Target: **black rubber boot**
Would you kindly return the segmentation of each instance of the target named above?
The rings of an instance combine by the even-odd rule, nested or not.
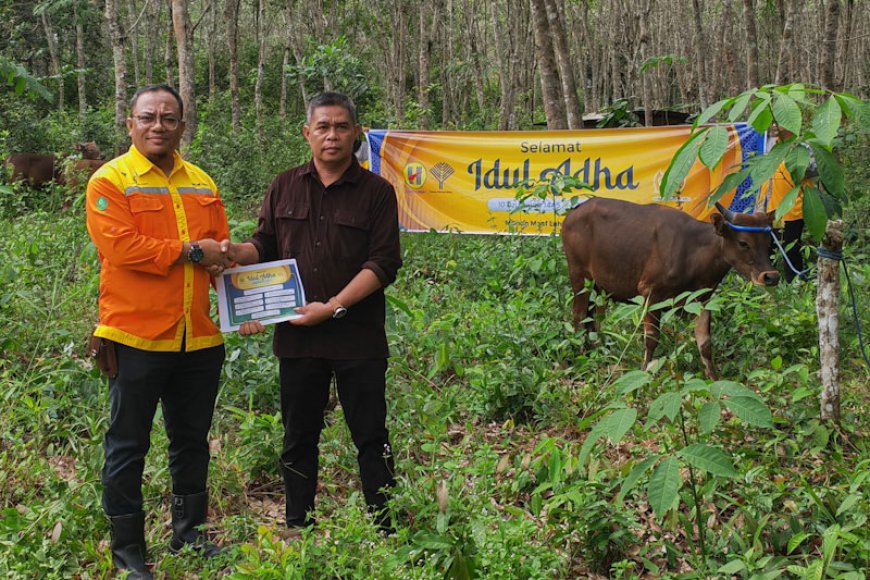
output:
[[[120,571],[129,571],[127,579],[144,580],[153,580],[153,576],[145,564],[146,548],[144,533],[145,518],[144,511],[136,514],[110,517],[111,533],[111,547],[114,566]]]
[[[170,544],[170,552],[175,553],[180,551],[187,545],[191,545],[195,551],[207,558],[213,557],[221,551],[219,547],[208,541],[206,535],[200,528],[207,521],[208,501],[208,492],[202,492],[197,494],[185,495],[172,495],[172,506],[171,504],[173,535]]]

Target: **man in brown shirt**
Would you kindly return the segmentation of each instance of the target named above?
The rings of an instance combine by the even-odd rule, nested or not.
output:
[[[339,93],[323,93],[310,101],[303,133],[312,149],[312,161],[280,174],[272,183],[266,195],[255,234],[245,243],[222,242],[229,259],[242,264],[296,258],[308,303],[297,310],[301,317],[276,325],[272,349],[280,361],[281,407],[285,435],[281,459],[286,495],[286,521],[289,528],[314,525],[313,512],[318,470],[318,444],[331,380],[334,375],[339,399],[356,448],[365,500],[380,526],[389,528],[385,505],[387,488],[394,486],[393,457],[386,428],[385,377],[388,353],[386,334],[384,287],[393,282],[401,265],[397,204],[394,189],[386,180],[360,167],[352,151],[360,130],[353,101]],[[265,331],[258,321],[248,321],[239,328],[242,336]]]

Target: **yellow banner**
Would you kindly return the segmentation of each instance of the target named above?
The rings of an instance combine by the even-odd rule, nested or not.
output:
[[[622,199],[638,203],[663,203],[659,196],[659,186],[672,157],[690,135],[689,125],[631,129],[603,129],[571,131],[497,132],[446,132],[368,131],[371,150],[371,169],[391,182],[397,191],[401,227],[407,231],[449,231],[465,233],[496,233],[550,234],[559,231],[563,217],[574,196],[592,195]],[[702,199],[722,181],[727,173],[736,171],[749,154],[763,151],[763,138],[750,127],[740,124],[728,126],[729,144],[722,162],[713,172],[696,162],[675,199],[665,202],[703,220],[711,212]],[[547,182],[556,172],[574,176],[592,187],[592,192],[582,191],[528,201],[522,209],[516,196],[518,185]],[[735,196],[733,191],[721,202],[735,211],[751,210],[755,204],[755,197]],[[738,190],[752,189],[743,184]]]

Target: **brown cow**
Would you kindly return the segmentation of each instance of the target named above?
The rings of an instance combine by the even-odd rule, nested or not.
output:
[[[102,154],[95,141],[74,144],[73,149],[81,155],[81,159],[70,161],[69,157],[63,155],[59,158],[52,155],[46,155],[27,153],[17,153],[11,155],[5,160],[5,164],[11,167],[11,181],[25,181],[33,187],[39,187],[53,181],[62,184],[66,183],[75,186],[86,181],[96,170],[106,162],[102,160]]]
[[[83,160],[99,160],[104,158],[100,150],[94,141],[82,143],[77,143],[73,145],[74,150],[80,153]]]
[[[28,153],[18,153],[8,156],[4,163],[11,168],[11,181],[25,181],[33,187],[38,187],[48,183],[60,177],[54,156]]]
[[[563,222],[562,239],[574,293],[573,316],[575,329],[585,321],[588,329],[597,329],[598,324],[591,315],[586,280],[592,280],[596,289],[607,293],[616,301],[627,301],[636,296],[642,296],[652,305],[677,296],[684,292],[709,288],[712,292],[732,267],[741,275],[758,285],[773,286],[779,282],[779,275],[770,262],[768,251],[773,214],[735,214],[717,204],[719,211],[711,216],[712,223],[699,221],[681,211],[662,205],[641,205],[613,199],[593,198],[571,211]],[[696,322],[695,335],[707,377],[715,380],[710,330],[711,312],[703,309]],[[659,339],[659,311],[647,311],[644,318],[645,368],[651,362]]]

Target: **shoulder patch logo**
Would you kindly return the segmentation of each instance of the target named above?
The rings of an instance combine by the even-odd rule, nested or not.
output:
[[[102,211],[106,210],[108,206],[108,202],[107,198],[103,197],[99,197],[96,202],[96,206],[98,210]]]

